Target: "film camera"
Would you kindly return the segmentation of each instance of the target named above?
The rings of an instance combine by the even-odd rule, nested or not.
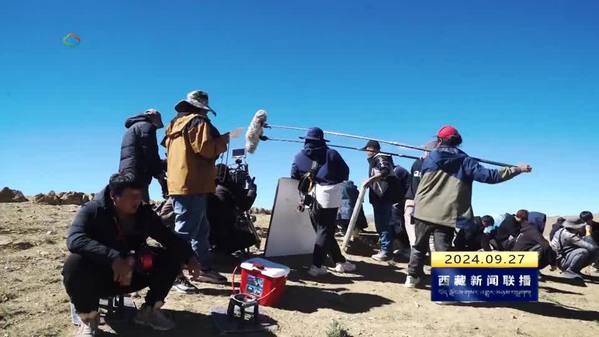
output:
[[[234,164],[228,167],[228,171],[229,177],[233,183],[242,189],[248,188],[248,185],[254,183],[254,179],[250,177],[249,173],[249,169],[248,165],[246,161],[246,154],[245,149],[241,148],[242,149],[232,149],[232,156],[234,160]],[[219,172],[219,174],[225,175],[228,172]]]

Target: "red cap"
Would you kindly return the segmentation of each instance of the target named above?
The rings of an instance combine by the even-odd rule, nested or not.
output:
[[[460,135],[457,129],[452,126],[448,125],[444,126],[438,131],[437,136],[439,138],[445,140],[452,136],[458,136]]]

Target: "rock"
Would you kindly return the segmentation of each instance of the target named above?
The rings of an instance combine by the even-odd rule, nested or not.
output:
[[[59,197],[54,191],[51,191],[47,194],[41,194],[41,193],[34,196],[34,202],[39,204],[56,205],[60,205],[61,201]]]
[[[19,202],[25,202],[29,200],[24,196],[22,192],[17,190],[13,190],[7,187],[4,187],[0,192],[0,203]]]
[[[30,242],[26,241],[18,241],[11,244],[11,248],[18,250],[25,250],[31,248],[35,246]]]
[[[81,205],[90,200],[85,200],[87,197],[84,193],[80,192],[75,192],[69,191],[71,192],[62,193],[59,195],[60,201],[62,205]]]

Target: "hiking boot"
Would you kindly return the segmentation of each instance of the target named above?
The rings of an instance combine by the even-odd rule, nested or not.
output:
[[[173,285],[172,289],[173,289],[178,292],[184,294],[194,294],[196,293],[200,290],[192,284],[184,275],[179,275],[181,276],[178,276]]]
[[[194,281],[219,284],[227,283],[227,279],[226,277],[211,269],[205,269],[200,271],[200,275],[196,277],[193,279]]]
[[[391,260],[392,258],[389,254],[383,251],[380,251],[380,252],[371,256],[372,259],[382,262]]]
[[[334,269],[334,271],[341,273],[345,273],[352,272],[356,270],[356,265],[350,262],[346,261],[347,262],[340,263],[336,263],[336,265]]]
[[[421,281],[421,278],[409,275],[408,275],[404,284],[405,287],[410,288],[414,288],[420,285]]]
[[[156,302],[153,307],[148,305],[144,303],[134,319],[134,322],[139,325],[148,326],[155,330],[162,331],[166,331],[171,330],[175,327],[175,323],[171,319],[167,318],[164,312],[161,308],[164,302]]]
[[[313,265],[309,267],[308,274],[313,277],[318,277],[323,276],[328,274],[328,272],[325,266],[318,267],[314,265]]]
[[[74,336],[77,337],[91,337],[96,336],[98,331],[99,319],[100,318],[98,312],[93,312],[85,314],[79,314],[80,322],[79,328]]]

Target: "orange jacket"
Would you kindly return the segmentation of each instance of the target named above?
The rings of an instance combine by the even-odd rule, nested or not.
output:
[[[167,182],[170,195],[184,195],[214,193],[216,188],[216,173],[215,162],[221,153],[226,151],[229,140],[229,134],[221,135],[205,115],[195,114],[189,114],[175,118],[170,124],[166,131],[166,135],[162,144],[167,150]]]

